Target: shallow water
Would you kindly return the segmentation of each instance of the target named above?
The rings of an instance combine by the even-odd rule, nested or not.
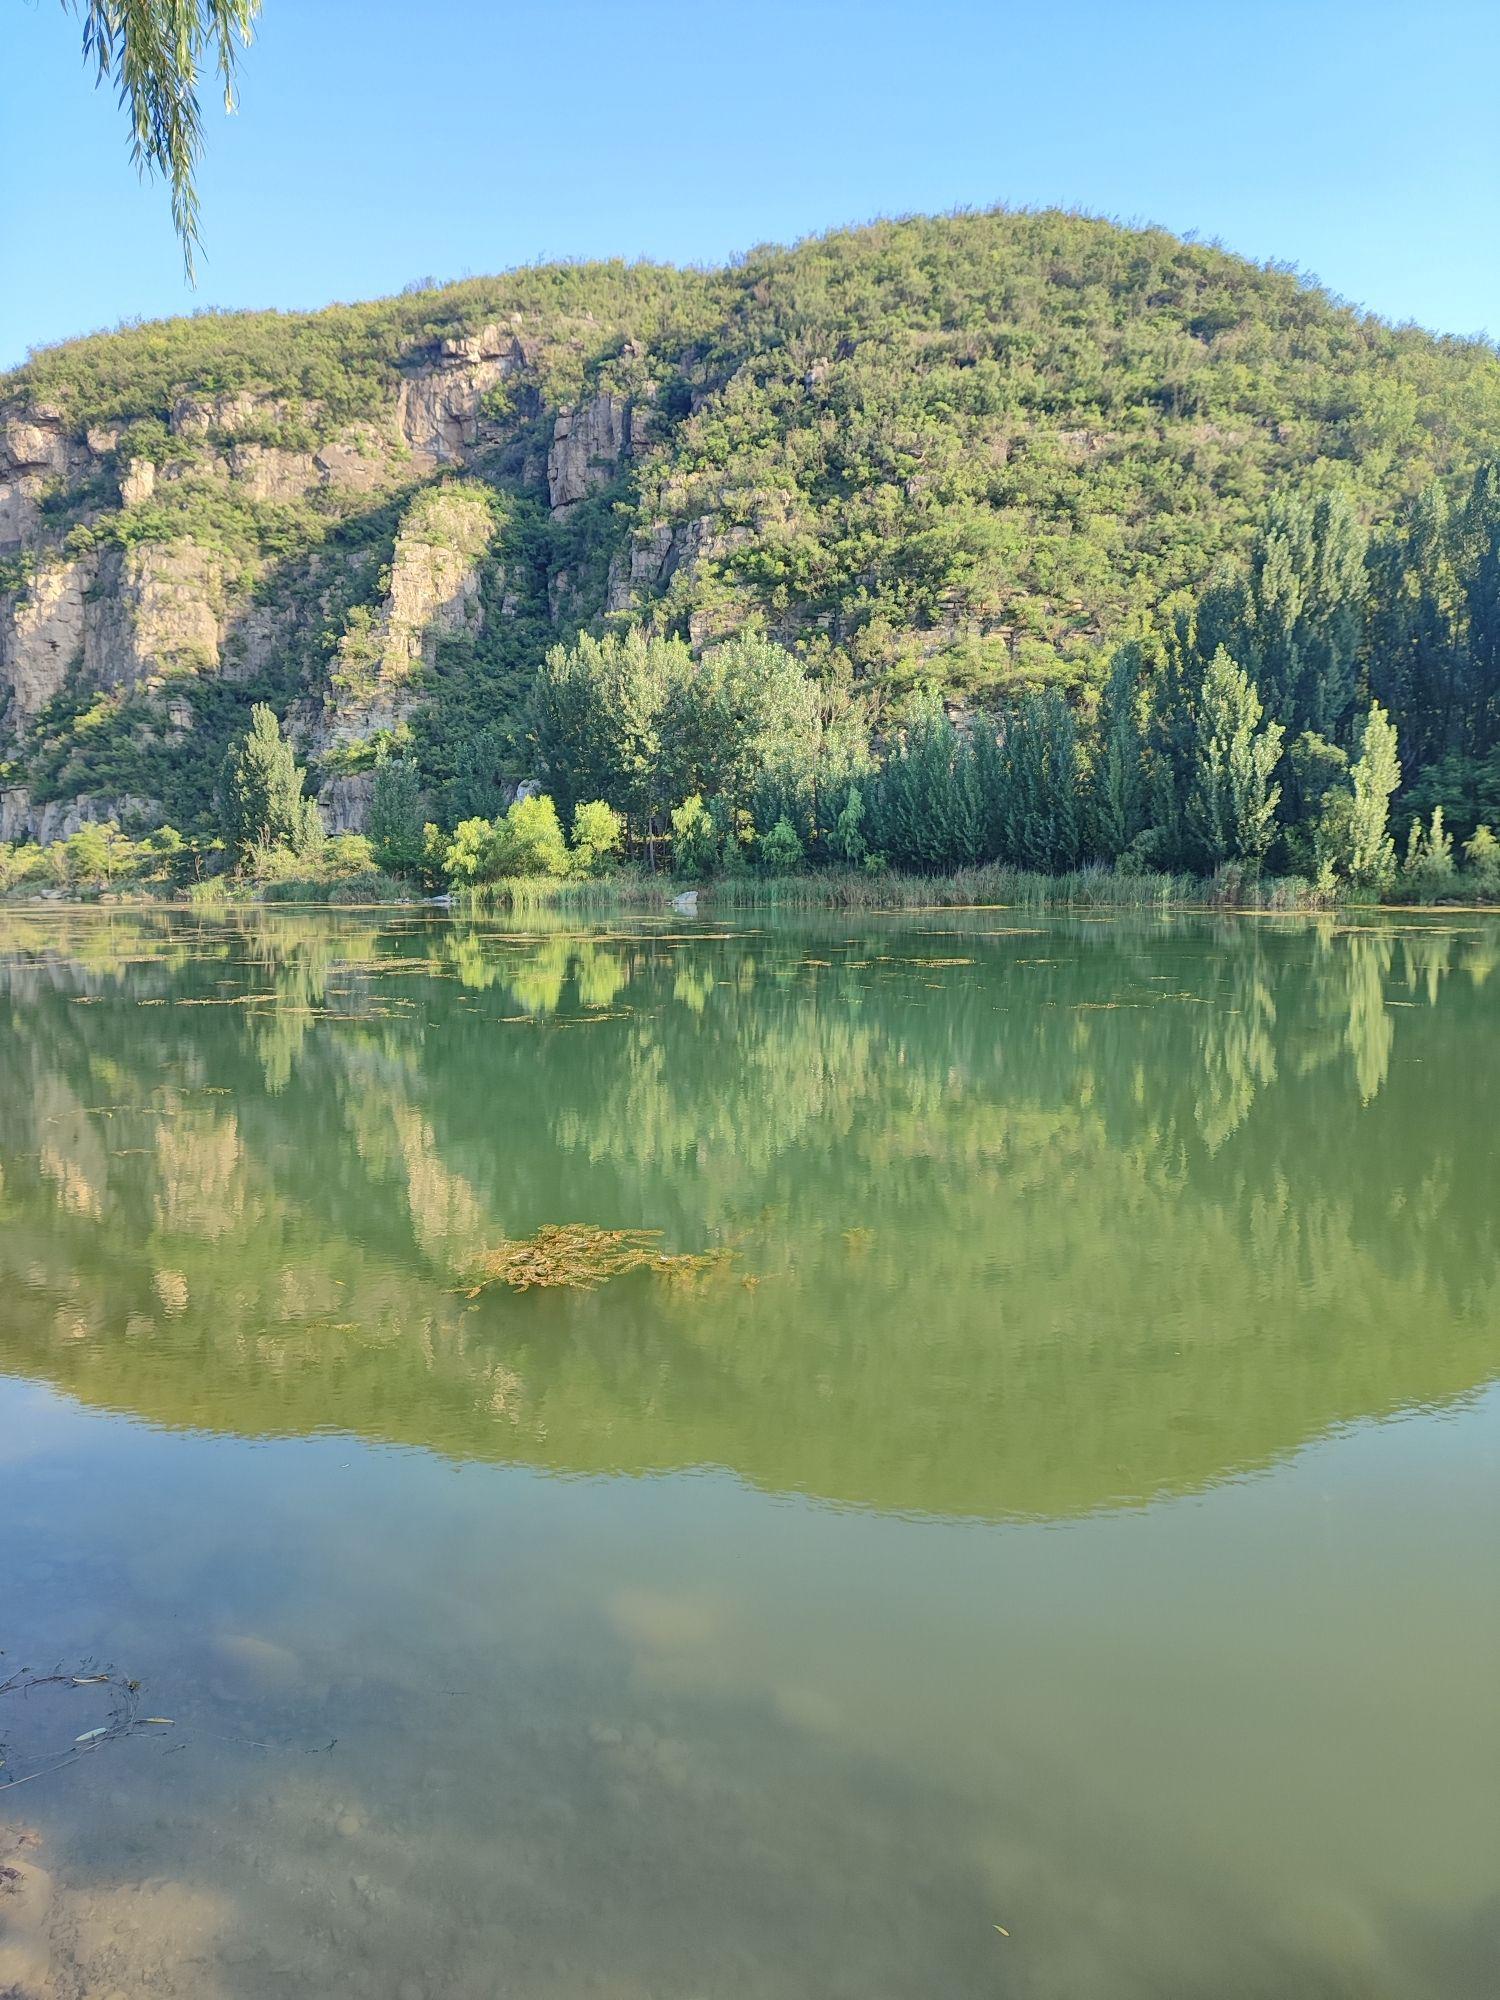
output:
[[[1495,1203],[1500,926],[1488,919],[1055,920],[1001,910],[816,921],[480,926],[410,915],[0,913],[0,1670],[113,1671],[164,1724],[117,1729],[101,1686],[0,1694],[0,1783],[0,1837],[35,1893],[0,1945],[47,1994],[668,2000],[928,1996],[1467,2000],[1490,1989],[1500,1948],[1500,1230]],[[483,1251],[564,1221],[660,1230],[666,1250],[730,1254],[686,1280],[637,1271],[589,1292],[469,1291]]]

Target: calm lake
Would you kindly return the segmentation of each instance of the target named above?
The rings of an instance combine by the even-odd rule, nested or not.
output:
[[[368,1995],[374,2000],[969,2000],[1476,2000],[1500,1959],[1500,923],[1482,916],[1090,920],[995,910],[850,917],[478,924],[414,912],[161,916],[31,910],[0,912],[0,1682],[0,1858],[19,1883],[0,1931],[0,1991],[139,2000]],[[724,1255],[575,1290],[472,1289],[486,1250],[566,1222],[656,1231],[664,1251]]]

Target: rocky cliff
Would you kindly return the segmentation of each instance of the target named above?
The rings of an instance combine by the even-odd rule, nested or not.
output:
[[[122,331],[45,351],[0,384],[0,779],[4,838],[104,813],[201,818],[221,748],[254,699],[271,700],[297,733],[335,819],[357,820],[363,787],[352,783],[383,731],[409,735],[433,785],[443,785],[475,743],[511,778],[525,769],[524,689],[544,647],[585,627],[637,618],[686,633],[697,647],[755,620],[832,678],[861,684],[875,707],[924,681],[964,697],[1042,675],[1087,682],[1111,637],[1171,590],[1198,585],[1280,483],[1348,483],[1373,521],[1425,478],[1459,473],[1500,447],[1500,365],[1493,350],[1362,319],[1295,277],[1164,236],[1071,217],[996,214],[851,231],[710,273],[617,265],[546,268],[314,315],[212,315]]]
[[[369,788],[337,768],[337,757],[407,723],[429,688],[441,640],[482,635],[481,580],[497,534],[492,495],[511,484],[544,488],[557,521],[612,482],[630,451],[632,403],[607,389],[546,410],[521,335],[495,325],[417,348],[394,368],[389,408],[323,435],[318,405],[249,393],[175,396],[151,457],[128,426],[71,426],[61,410],[13,398],[0,415],[0,560],[10,559],[0,610],[0,742],[20,780],[59,722],[76,737],[80,703],[118,739],[120,719],[137,744],[180,742],[204,719],[204,681],[278,693],[304,750],[316,759],[333,755],[324,802],[335,828],[360,825]],[[17,781],[4,789],[0,838],[52,838],[93,817],[162,818],[164,803],[142,795],[40,797],[87,775],[65,766],[33,786]],[[571,600],[568,573],[559,567],[549,600],[560,617]],[[495,556],[496,617],[515,612]],[[522,463],[499,469],[500,460],[524,432]],[[458,478],[473,457],[495,482]],[[492,393],[515,380],[515,395],[497,408]]]

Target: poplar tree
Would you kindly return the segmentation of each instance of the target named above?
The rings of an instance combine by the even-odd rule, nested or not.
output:
[[[1359,755],[1350,772],[1353,800],[1350,816],[1349,873],[1354,884],[1379,889],[1393,881],[1396,869],[1395,845],[1388,832],[1390,801],[1401,781],[1396,731],[1382,706],[1373,702],[1359,732]]]
[[[1101,701],[1099,720],[1099,743],[1091,795],[1094,846],[1102,857],[1114,861],[1132,845],[1148,825],[1141,710],[1144,659],[1139,642],[1129,642],[1115,650]]]
[[[1459,747],[1476,756],[1491,748],[1500,733],[1500,465],[1482,465],[1475,477],[1459,521],[1467,630],[1463,682],[1464,739]]]
[[[424,811],[416,766],[404,759],[386,758],[377,765],[366,829],[378,865],[391,875],[410,878],[419,874],[425,855]]]
[[[603,800],[624,815],[631,837],[649,840],[666,803],[661,752],[662,710],[670,683],[691,670],[691,657],[682,641],[649,635],[634,626],[622,636],[611,633],[600,639],[581,632],[573,646],[555,646],[546,653],[533,690],[532,724],[535,743],[550,792],[565,817],[587,800]]]
[[[231,744],[222,768],[217,799],[219,827],[229,853],[240,863],[255,849],[286,849],[302,858],[309,854],[323,839],[323,826],[316,803],[302,795],[306,772],[299,766],[290,745],[284,741],[278,720],[271,707],[259,703],[252,707],[249,728]]]
[[[1458,568],[1459,536],[1445,489],[1435,481],[1415,496],[1371,552],[1369,680],[1372,693],[1398,723],[1403,760],[1417,770],[1455,749],[1462,735],[1462,691],[1467,599]]]
[[[1060,689],[1053,688],[1040,698],[1040,723],[1044,744],[1044,780],[1047,806],[1045,824],[1045,866],[1050,872],[1065,873],[1077,867],[1082,858],[1084,836],[1081,758],[1077,725],[1072,708]]]
[[[1297,494],[1279,495],[1268,507],[1244,572],[1207,592],[1198,619],[1201,658],[1209,661],[1221,647],[1244,666],[1272,715],[1294,736],[1307,729],[1329,737],[1339,730],[1354,699],[1365,617],[1367,535],[1347,494],[1338,490],[1311,498]]]
[[[1231,860],[1260,865],[1275,835],[1280,788],[1272,782],[1285,731],[1278,722],[1262,723],[1263,709],[1259,694],[1245,671],[1220,647],[1205,674],[1196,705],[1196,758],[1185,818],[1200,864],[1210,871]]]

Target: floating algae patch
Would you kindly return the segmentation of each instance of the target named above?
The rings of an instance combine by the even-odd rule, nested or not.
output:
[[[467,1296],[473,1298],[493,1284],[503,1283],[518,1291],[539,1288],[595,1289],[609,1279],[642,1269],[676,1282],[687,1282],[729,1267],[733,1252],[721,1249],[700,1253],[668,1254],[659,1248],[662,1231],[607,1229],[584,1223],[545,1225],[529,1238],[506,1240],[479,1257],[472,1268]]]

